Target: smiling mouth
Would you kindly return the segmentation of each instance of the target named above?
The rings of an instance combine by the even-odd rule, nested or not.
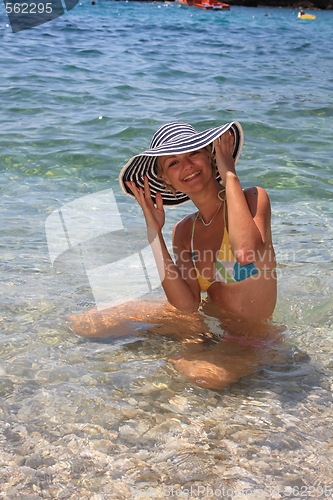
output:
[[[197,171],[189,175],[184,178],[183,177],[183,181],[187,181],[191,180],[197,176],[201,173],[201,171]]]

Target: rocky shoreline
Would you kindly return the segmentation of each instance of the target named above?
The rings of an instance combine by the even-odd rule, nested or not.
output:
[[[227,2],[231,5],[240,5],[250,7],[278,7],[298,9],[319,10],[333,10],[333,0],[298,0],[294,1],[286,0],[266,0],[263,2],[260,0],[231,0]]]
[[[333,10],[333,0],[298,0],[294,1],[288,0],[265,0],[263,3],[262,0],[224,0],[232,6],[261,7],[277,7],[297,9],[318,10]],[[175,0],[161,0],[164,1],[177,1]],[[160,0],[147,0],[150,1],[162,1]],[[145,0],[138,0],[141,1],[147,1]]]

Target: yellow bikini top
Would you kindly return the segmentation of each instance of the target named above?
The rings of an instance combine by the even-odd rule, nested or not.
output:
[[[206,292],[212,284],[216,282],[233,283],[241,281],[259,272],[255,265],[252,263],[244,265],[240,265],[236,260],[231,249],[229,241],[229,237],[226,225],[226,200],[224,200],[224,229],[223,236],[220,248],[217,254],[215,265],[215,277],[214,281],[209,281],[201,275],[196,266],[196,262],[198,259],[194,247],[194,238],[195,226],[199,216],[199,212],[197,213],[192,225],[191,246],[191,257],[197,276],[201,292]]]

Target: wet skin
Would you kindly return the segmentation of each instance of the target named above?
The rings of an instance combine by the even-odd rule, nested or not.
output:
[[[189,215],[176,224],[173,235],[173,244],[176,263],[171,257],[166,247],[162,233],[165,217],[161,194],[157,194],[155,206],[152,200],[147,178],[143,181],[146,189],[137,188],[134,183],[128,183],[145,216],[149,236],[152,231],[159,241],[157,266],[163,268],[162,284],[170,305],[133,301],[126,305],[100,312],[95,310],[71,317],[72,329],[79,335],[89,338],[137,334],[133,325],[139,322],[148,324],[148,331],[171,337],[187,345],[185,351],[170,360],[185,378],[203,387],[222,389],[251,373],[261,366],[269,349],[265,343],[270,336],[274,337],[270,341],[279,342],[281,329],[272,327],[267,321],[273,313],[276,301],[276,290],[275,259],[270,226],[270,202],[265,190],[257,187],[243,190],[236,174],[232,154],[234,138],[227,133],[214,143],[219,174],[224,184],[227,202],[222,203],[218,195],[221,189],[211,165],[211,154],[206,148],[184,154],[160,157],[158,161],[165,182],[188,195],[196,206],[207,225],[197,221],[194,243],[196,251],[206,257],[198,260],[197,267],[201,274],[210,281],[214,279],[215,256],[220,246],[225,222],[227,226],[232,251],[240,265],[254,262],[260,273],[237,283],[214,283],[208,290],[208,302],[202,306],[199,285],[190,254],[191,231],[195,214]],[[228,333],[222,338],[213,340],[205,319],[205,312],[219,322],[221,332]]]

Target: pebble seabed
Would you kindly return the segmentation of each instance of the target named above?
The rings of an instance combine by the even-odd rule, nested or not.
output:
[[[328,340],[331,334],[329,328],[292,329],[288,332],[289,356],[276,359],[276,363],[220,392],[201,388],[187,382],[165,361],[178,343],[152,335],[105,343],[83,341],[75,337],[66,326],[62,330],[49,328],[37,321],[35,316],[49,307],[43,303],[22,313],[22,323],[33,322],[39,329],[39,357],[35,359],[27,344],[1,346],[8,351],[7,362],[1,368],[1,421],[0,466],[1,500],[36,500],[40,498],[89,500],[116,499],[153,499],[166,498],[203,499],[226,498],[233,499],[332,498],[332,440],[333,436],[332,393],[333,366]]]

